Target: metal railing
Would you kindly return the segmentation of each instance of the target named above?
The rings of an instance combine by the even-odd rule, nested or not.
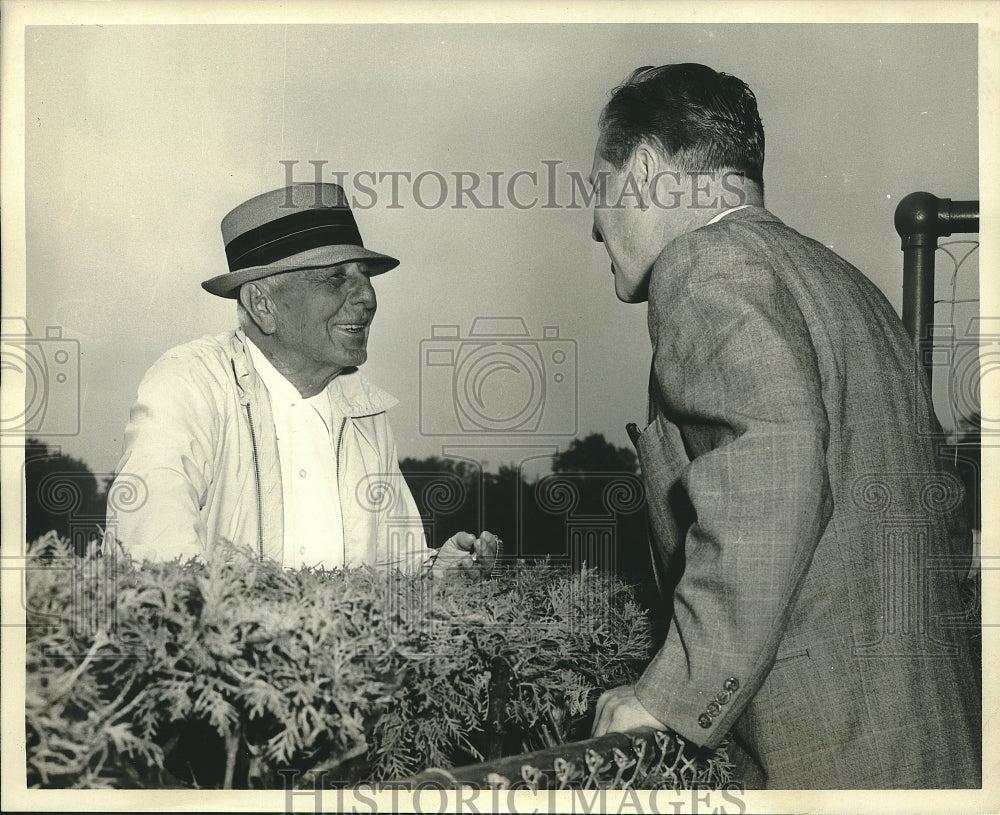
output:
[[[935,253],[938,247],[938,239],[957,233],[975,233],[979,231],[979,201],[953,201],[947,198],[939,198],[927,192],[914,192],[904,197],[897,206],[894,218],[895,228],[901,239],[901,247],[904,254],[903,287],[903,322],[914,342],[918,354],[917,358],[931,382],[933,364],[933,337],[930,329],[934,319]]]

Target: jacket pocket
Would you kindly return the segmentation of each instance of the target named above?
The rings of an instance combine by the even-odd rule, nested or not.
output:
[[[756,721],[751,725],[757,729],[760,749],[771,756],[788,751],[801,751],[804,736],[822,716],[824,705],[828,704],[819,667],[807,648],[794,648],[778,655],[757,696],[759,702],[755,705]]]
[[[651,482],[664,481],[673,483],[690,463],[679,428],[661,415],[643,429],[637,438],[635,444],[638,458],[644,477]]]
[[[811,658],[810,653],[808,648],[796,648],[785,651],[779,650],[776,656],[772,671],[779,668],[787,665],[798,659]]]
[[[683,543],[688,528],[694,519],[694,511],[681,478],[690,464],[678,427],[660,415],[643,430],[636,443],[637,453],[646,489],[647,506],[651,530],[657,583],[663,590],[675,584],[683,567]]]

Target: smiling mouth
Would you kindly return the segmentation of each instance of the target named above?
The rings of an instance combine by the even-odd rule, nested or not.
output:
[[[359,334],[364,332],[367,327],[367,323],[363,323],[359,324],[343,324],[335,326],[346,333],[353,334]]]

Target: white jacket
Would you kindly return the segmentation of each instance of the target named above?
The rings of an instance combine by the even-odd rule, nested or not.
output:
[[[202,338],[169,350],[150,368],[140,384],[125,435],[125,449],[109,499],[108,530],[138,560],[188,559],[221,540],[252,547],[259,557],[282,562],[283,544],[282,488],[276,437],[268,394],[245,348],[245,335],[240,330]],[[345,538],[351,552],[364,552],[362,563],[413,568],[429,555],[416,505],[399,469],[395,443],[385,411],[398,402],[354,371],[337,376],[326,388],[345,416],[337,438],[337,469]],[[346,552],[330,559],[340,561]]]

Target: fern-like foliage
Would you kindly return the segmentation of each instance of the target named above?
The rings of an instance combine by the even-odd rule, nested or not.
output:
[[[586,737],[596,700],[604,689],[634,680],[651,655],[650,626],[630,587],[592,569],[572,573],[549,564],[511,565],[489,580],[437,579],[371,569],[290,571],[255,559],[251,552],[222,546],[203,562],[134,565],[121,551],[77,557],[67,542],[50,535],[29,545],[26,724],[28,783],[33,787],[74,788],[177,786],[240,788],[282,787],[282,771],[295,770],[297,785],[311,785],[320,773],[325,783],[409,777],[429,766],[448,767]]]

